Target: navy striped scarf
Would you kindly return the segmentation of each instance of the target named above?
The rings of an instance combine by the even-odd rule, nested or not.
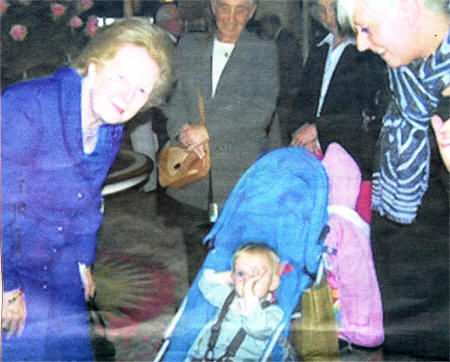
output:
[[[414,220],[423,196],[428,187],[430,156],[430,146],[428,136],[428,131],[431,117],[434,113],[441,98],[441,92],[450,85],[450,27],[446,37],[436,52],[424,60],[390,70],[390,87],[393,94],[393,99],[383,120],[383,124],[378,141],[378,153],[376,157],[375,170],[373,177],[373,186],[372,209],[392,220],[404,224],[409,224]]]

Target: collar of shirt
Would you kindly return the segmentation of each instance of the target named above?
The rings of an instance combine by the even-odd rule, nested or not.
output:
[[[324,69],[322,81],[321,92],[318,107],[316,112],[316,116],[320,118],[321,111],[323,104],[332,76],[342,54],[345,49],[348,45],[355,45],[356,43],[354,38],[348,38],[344,39],[341,43],[334,47],[334,35],[330,32],[322,41],[317,44],[317,48],[325,44],[329,44],[329,48]]]
[[[329,48],[334,50],[340,47],[341,46],[344,50],[347,45],[353,44],[351,45],[356,45],[356,41],[353,37],[349,37],[345,39],[337,46],[333,48],[334,43],[334,39],[335,37],[333,33],[329,33],[326,37],[321,40],[316,46],[319,47],[325,44],[327,44],[331,47]]]
[[[212,97],[214,97],[217,85],[221,76],[223,70],[234,48],[235,44],[231,44],[222,42],[217,39],[214,39],[214,43],[212,57]]]

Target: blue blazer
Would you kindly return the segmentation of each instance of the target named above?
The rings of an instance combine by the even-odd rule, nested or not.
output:
[[[3,341],[3,357],[7,359],[66,360],[90,358],[89,331],[87,316],[77,263],[93,264],[95,257],[97,235],[102,219],[100,210],[102,185],[119,149],[122,135],[122,126],[102,126],[99,131],[98,143],[94,152],[88,155],[83,152],[81,124],[81,76],[72,68],[60,68],[53,76],[16,84],[3,90],[1,101],[1,146],[2,248],[4,287],[6,291],[21,287],[25,294],[28,314],[23,337]],[[70,341],[66,330],[81,334],[79,338]]]

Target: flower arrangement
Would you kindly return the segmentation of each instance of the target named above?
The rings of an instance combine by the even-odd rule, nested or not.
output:
[[[85,44],[89,38],[96,35],[98,28],[97,18],[88,12],[94,5],[94,0],[0,0],[1,32],[1,43],[2,87],[6,84],[29,76],[25,72],[32,68],[36,68],[45,64],[50,69],[50,65],[55,67],[70,63],[71,59],[76,55]]]
[[[47,8],[49,17],[56,22],[60,21],[64,22],[67,16],[70,20],[65,24],[70,29],[80,29],[85,24],[79,15],[84,12],[90,9],[94,4],[93,0],[81,0],[71,1],[63,0],[58,2],[38,1],[34,1],[34,8],[42,10],[42,17],[45,18],[45,8]],[[18,13],[22,12],[24,24],[20,23],[12,25],[9,32],[14,41],[23,41],[27,35],[30,26],[25,23],[30,21],[31,16],[27,12],[33,13],[33,10],[24,8],[32,4],[32,0],[0,0],[0,14],[2,17],[2,22],[8,22],[6,17],[11,13],[11,17],[17,17]],[[89,31],[86,29],[85,34],[89,36],[94,36],[97,31],[97,23],[93,20],[88,22]],[[16,8],[13,11],[12,7]]]
[[[16,24],[12,26],[10,31],[9,33],[13,39],[13,40],[18,41],[23,41],[25,38],[28,32],[27,27],[19,24]]]

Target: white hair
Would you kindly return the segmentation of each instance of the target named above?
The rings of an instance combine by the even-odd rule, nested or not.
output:
[[[178,11],[177,6],[173,5],[165,4],[160,7],[157,12],[155,16],[155,21],[158,25],[165,21],[170,20],[172,19],[174,14],[171,12],[172,8],[176,8],[177,13]]]
[[[222,0],[211,0],[211,7],[214,14],[215,14],[216,7],[220,2]],[[258,1],[260,0],[247,0],[250,6],[254,8],[255,7],[258,5]]]
[[[380,11],[387,12],[397,7],[399,0],[337,0],[337,15],[338,21],[341,26],[345,27],[349,25],[353,28],[354,27],[353,20],[353,15],[355,7],[358,3],[363,3],[368,7],[372,9]],[[430,10],[435,12],[449,15],[450,13],[448,0],[417,0],[422,1],[425,6]]]

